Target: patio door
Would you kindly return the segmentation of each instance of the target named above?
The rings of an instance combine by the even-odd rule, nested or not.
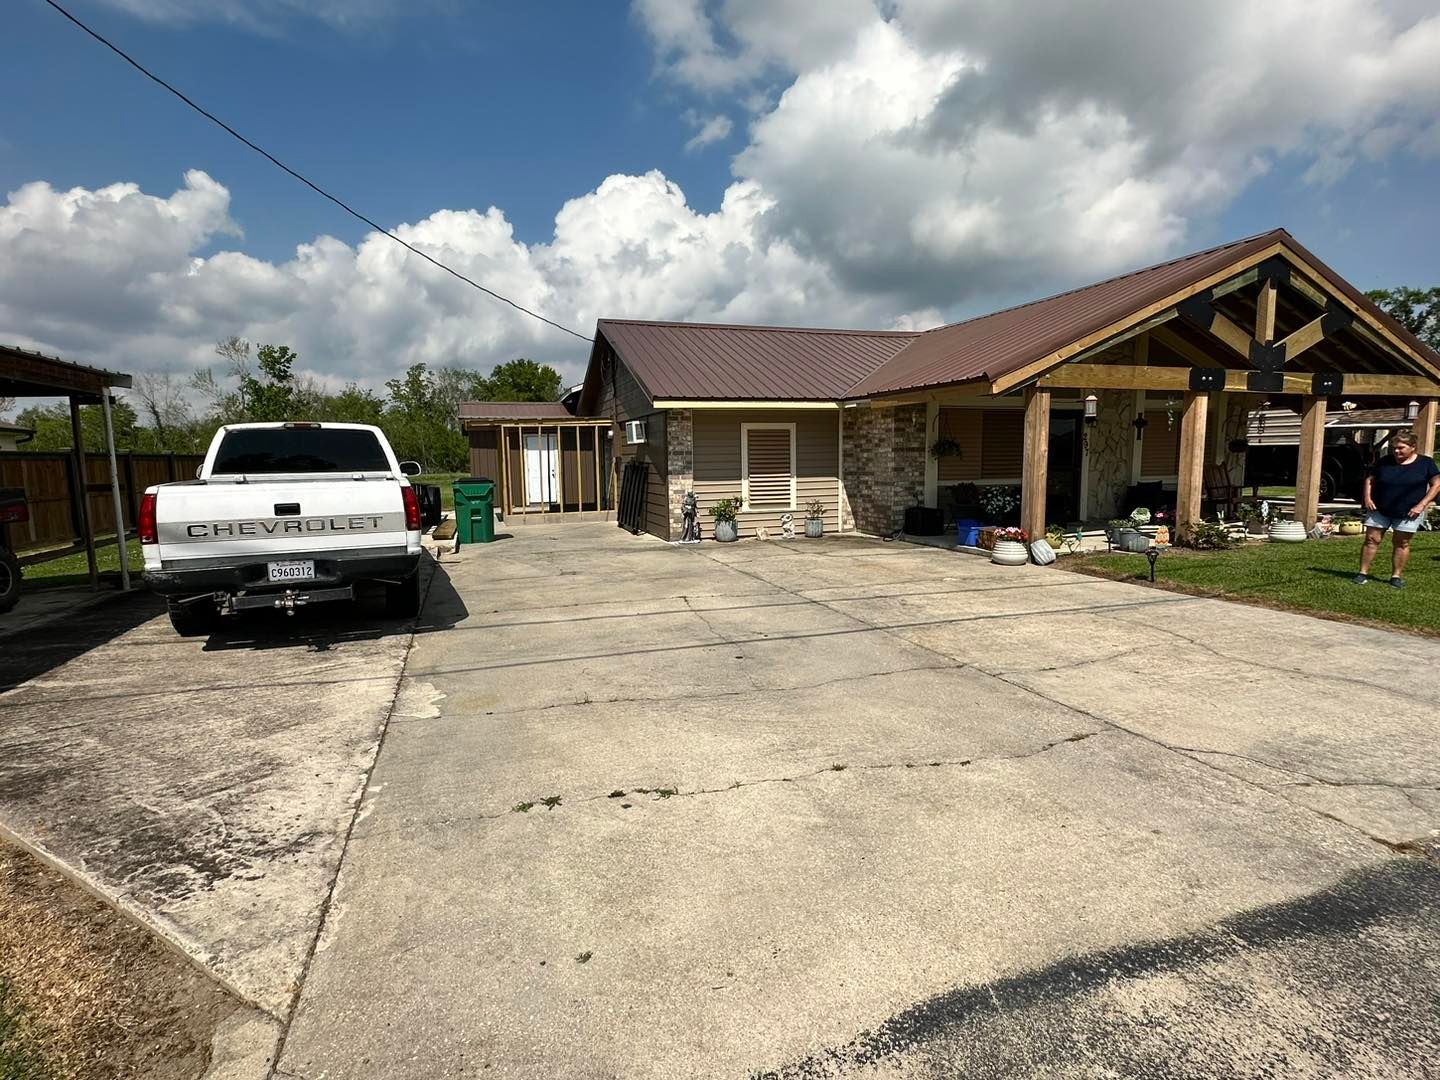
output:
[[[557,435],[552,433],[538,433],[524,435],[525,490],[527,505],[546,507],[558,502],[559,482],[559,456]]]
[[[1080,412],[1073,410],[1051,412],[1050,421],[1046,515],[1046,522],[1065,525],[1079,521],[1082,458],[1081,429],[1082,421]]]

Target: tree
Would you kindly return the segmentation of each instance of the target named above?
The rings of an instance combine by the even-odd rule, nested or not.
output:
[[[239,376],[240,392],[250,419],[263,422],[287,421],[295,418],[297,389],[293,367],[298,357],[287,345],[260,345],[256,352],[259,377],[247,371]]]
[[[141,373],[134,377],[133,395],[148,426],[140,431],[137,449],[160,452],[194,453],[200,450],[200,426],[184,393],[184,385],[170,371],[154,373]]]
[[[402,378],[386,381],[389,397],[381,423],[399,458],[417,460],[428,471],[462,471],[468,460],[468,443],[457,427],[455,411],[437,391],[436,380],[424,363],[410,366]]]
[[[69,406],[64,401],[46,405],[35,405],[20,411],[16,423],[35,430],[35,437],[22,445],[24,450],[53,451],[71,449],[73,442]],[[136,446],[139,430],[137,413],[124,399],[115,399],[112,408],[112,423],[117,449],[131,449]],[[106,447],[103,408],[99,405],[87,405],[80,408],[82,441],[87,452],[102,452]]]
[[[1370,290],[1366,295],[1423,342],[1433,348],[1440,349],[1440,287],[1421,289],[1409,287],[1398,287],[1386,290]]]
[[[554,401],[560,396],[561,380],[559,373],[548,365],[541,365],[529,359],[518,358],[496,366],[486,382],[484,400],[505,401]]]

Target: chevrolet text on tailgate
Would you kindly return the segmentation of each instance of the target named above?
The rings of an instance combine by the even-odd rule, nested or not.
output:
[[[171,622],[181,634],[207,633],[222,614],[253,608],[277,608],[292,612],[297,605],[353,598],[357,587],[374,583],[384,588],[387,611],[396,616],[416,615],[419,605],[420,511],[417,496],[407,477],[420,471],[414,462],[399,463],[381,430],[372,426],[323,423],[255,423],[223,426],[215,435],[196,480],[153,486],[145,492],[138,521],[148,586],[167,598]]]

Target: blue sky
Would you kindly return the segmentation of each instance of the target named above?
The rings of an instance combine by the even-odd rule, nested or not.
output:
[[[1440,204],[1433,196],[1440,149],[1440,17],[1423,0],[1336,0],[1322,8],[1281,0],[1263,10],[1226,0],[1210,15],[1187,3],[943,0],[648,0],[524,5],[438,0],[72,0],[76,14],[286,161],[458,268],[587,333],[599,315],[842,325],[924,326],[990,309],[1282,224],[1361,287],[1440,284]],[[210,362],[212,342],[229,334],[294,343],[317,378],[377,383],[415,360],[483,367],[516,354],[538,355],[577,375],[584,348],[427,272],[145,80],[37,0],[14,0],[7,10],[9,109],[0,119],[0,320],[0,338],[128,367],[184,373]],[[686,146],[708,120],[723,137]]]

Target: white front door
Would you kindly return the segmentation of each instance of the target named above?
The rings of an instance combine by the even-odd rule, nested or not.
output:
[[[557,436],[553,434],[527,434],[524,438],[524,453],[526,473],[526,497],[528,506],[547,506],[558,501],[559,481],[559,461]]]

